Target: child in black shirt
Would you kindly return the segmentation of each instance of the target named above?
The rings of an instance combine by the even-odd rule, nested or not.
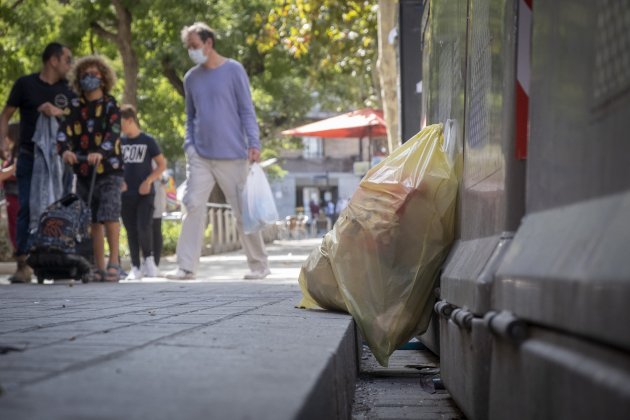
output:
[[[127,278],[129,280],[140,280],[143,276],[155,277],[159,275],[153,254],[153,246],[152,227],[155,193],[153,184],[155,180],[159,179],[166,166],[166,162],[155,139],[141,131],[136,111],[132,105],[122,105],[121,110],[122,131],[124,135],[122,143],[125,185],[122,200],[122,218],[127,234],[132,264],[132,268]],[[140,258],[140,248],[144,258],[141,265]],[[155,164],[155,169],[152,168],[152,160]]]

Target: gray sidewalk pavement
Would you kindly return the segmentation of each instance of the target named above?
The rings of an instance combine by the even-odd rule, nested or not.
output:
[[[202,258],[199,280],[182,282],[153,279],[117,284],[84,284],[65,281],[52,284],[8,285],[5,274],[0,283],[0,419],[189,419],[265,419],[332,418],[349,416],[356,373],[356,336],[350,316],[322,311],[306,311],[293,308],[300,298],[297,278],[301,264],[319,240],[276,242],[268,246],[272,275],[264,280],[240,280],[247,271],[244,256],[238,252]],[[174,259],[168,258],[160,269],[174,268]]]

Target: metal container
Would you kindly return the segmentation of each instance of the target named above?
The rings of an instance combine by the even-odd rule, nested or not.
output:
[[[559,0],[554,2],[534,1],[531,94],[531,117],[527,180],[527,213],[577,202],[630,189],[630,140],[630,2],[615,0]]]
[[[423,12],[422,42],[423,64],[422,97],[422,109],[421,126],[437,123],[443,123],[458,145],[456,150],[462,150],[464,127],[466,58],[467,0],[457,0],[446,2],[433,2],[425,4]],[[433,318],[428,329],[419,339],[434,353],[439,354],[439,321]],[[463,159],[461,152],[457,158],[460,163]],[[457,169],[461,171],[460,164]]]
[[[630,313],[630,262],[627,249],[630,242],[630,143],[628,137],[630,124],[630,3],[615,1],[560,0],[554,2],[534,1],[533,22],[530,135],[528,156],[526,205],[527,213],[497,271],[492,301],[493,309],[511,314],[529,327],[529,332],[519,344],[498,334],[493,341],[489,418],[583,419],[594,418],[627,418],[630,411]]]
[[[490,335],[484,330],[482,318],[490,309],[492,286],[495,271],[509,243],[511,234],[503,232],[515,231],[524,212],[524,162],[515,158],[515,65],[516,3],[497,0],[470,0],[464,1],[432,2],[425,32],[424,80],[427,123],[438,121],[454,125],[463,152],[457,232],[459,237],[445,265],[440,284],[440,298],[455,309],[457,316],[467,319],[465,328],[459,318],[441,318],[439,322],[441,369],[445,385],[460,407],[470,419],[483,419],[487,417],[491,344]],[[426,333],[422,338],[425,343],[431,341]]]
[[[627,352],[601,346],[557,332],[529,327],[527,339],[520,344],[504,337],[498,336],[493,344],[490,394],[488,419],[554,420],[558,419],[586,420],[597,419],[618,420],[627,419],[630,412],[630,359]]]
[[[469,419],[488,419],[488,407],[490,368],[492,341],[490,335],[480,318],[471,317],[470,324],[457,322],[455,317],[440,317],[441,359],[441,375],[443,382],[458,405]]]

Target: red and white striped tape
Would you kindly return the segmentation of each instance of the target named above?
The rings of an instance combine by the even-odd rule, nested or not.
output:
[[[529,126],[529,104],[530,82],[531,48],[532,18],[532,4],[533,0],[519,0],[518,13],[518,26],[516,76],[517,81],[516,86],[516,117],[515,126],[516,148],[515,150],[517,159],[525,159],[527,156],[527,146]]]

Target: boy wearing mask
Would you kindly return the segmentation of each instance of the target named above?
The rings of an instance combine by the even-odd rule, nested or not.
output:
[[[122,201],[122,215],[123,223],[127,232],[132,268],[126,280],[140,280],[143,276],[155,277],[159,275],[153,253],[153,217],[155,190],[153,185],[161,176],[166,167],[166,162],[155,139],[141,131],[138,117],[135,108],[130,105],[122,105],[121,110],[121,122],[123,135],[122,144],[124,167],[124,182]],[[142,251],[144,261],[140,262],[140,250]]]

